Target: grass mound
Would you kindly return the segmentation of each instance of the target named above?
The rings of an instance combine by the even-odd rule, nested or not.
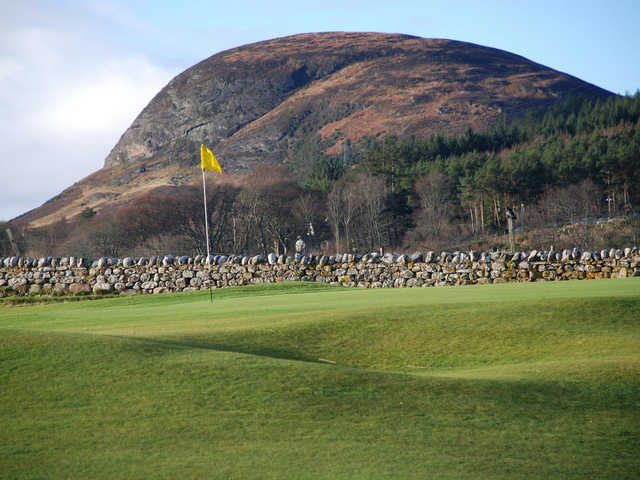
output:
[[[501,478],[634,478],[640,468],[640,282],[629,280],[410,290],[351,290],[318,285],[297,284],[218,290],[210,304],[208,292],[108,299],[78,303],[0,307],[0,478]]]

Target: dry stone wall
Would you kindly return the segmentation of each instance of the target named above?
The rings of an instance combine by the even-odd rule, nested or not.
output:
[[[445,286],[513,282],[632,277],[640,275],[640,251],[636,248],[582,252],[578,250],[518,252],[514,254],[503,252],[417,252],[411,255],[403,254],[346,254],[331,256],[300,255],[286,256],[273,254],[253,256],[219,255],[188,257],[175,257],[171,255],[147,258],[102,258],[95,260],[73,257],[54,258],[48,257],[39,258],[19,257],[0,258],[0,296],[15,295],[44,295],[121,294],[144,294],[187,291],[255,284],[294,281],[308,281],[363,288]]]

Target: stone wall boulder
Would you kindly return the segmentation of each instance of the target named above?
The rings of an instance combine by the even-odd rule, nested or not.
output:
[[[0,258],[0,295],[73,295],[87,293],[117,293],[122,294],[187,291],[208,287],[210,280],[212,288],[289,281],[310,281],[363,288],[418,287],[568,279],[625,278],[640,275],[640,253],[637,248],[629,248],[594,251],[565,250],[561,252],[550,249],[511,253],[505,252],[416,252],[412,254],[371,252],[362,256],[355,254],[285,256],[271,253],[266,256],[215,255],[208,258],[200,255],[193,258],[186,256],[175,257],[171,255],[120,259],[104,257],[95,261],[78,257],[51,258],[8,257]]]
[[[92,287],[87,283],[71,283],[68,288],[70,294],[73,295],[86,294],[90,294],[92,291]]]
[[[109,283],[105,281],[99,281],[95,283],[94,282],[92,290],[95,295],[107,294],[112,293],[114,289],[113,287],[114,286]]]

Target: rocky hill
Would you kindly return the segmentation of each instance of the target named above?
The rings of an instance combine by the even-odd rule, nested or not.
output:
[[[500,118],[516,118],[533,108],[544,108],[573,94],[604,98],[611,93],[572,77],[505,51],[452,40],[418,38],[406,35],[371,33],[317,33],[298,35],[251,44],[216,54],[181,73],[157,94],[123,135],[106,159],[104,168],[67,189],[58,196],[17,220],[21,225],[41,226],[63,217],[73,217],[87,207],[99,209],[114,202],[128,201],[151,188],[197,182],[200,178],[198,150],[201,142],[211,146],[228,173],[243,174],[264,163],[290,161],[305,144],[314,141],[329,155],[338,155],[348,139],[354,146],[366,136],[447,134],[459,132],[468,127],[480,129]]]

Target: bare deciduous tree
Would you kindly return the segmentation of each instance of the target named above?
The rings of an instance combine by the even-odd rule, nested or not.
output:
[[[537,203],[537,227],[547,227],[550,235],[549,240],[551,244],[557,244],[559,234],[566,236],[568,241],[582,248],[591,248],[594,240],[595,219],[602,213],[602,190],[590,180],[585,180],[580,183],[560,188],[548,188]]]
[[[341,238],[340,231],[342,208],[342,192],[343,186],[341,182],[337,182],[334,186],[333,190],[329,193],[327,201],[327,210],[328,218],[334,238],[334,248],[336,253],[339,253],[341,246]]]
[[[384,179],[363,171],[355,177],[354,182],[356,194],[359,198],[359,207],[361,231],[363,237],[364,245],[357,245],[371,251],[382,248],[383,244],[382,233],[385,227],[384,216],[384,212],[386,192],[386,185]]]
[[[418,216],[418,221],[421,230],[427,239],[436,239],[441,236],[443,229],[447,224],[451,202],[451,188],[448,180],[442,173],[428,173],[419,178],[416,183],[416,193],[418,194],[420,210]]]

